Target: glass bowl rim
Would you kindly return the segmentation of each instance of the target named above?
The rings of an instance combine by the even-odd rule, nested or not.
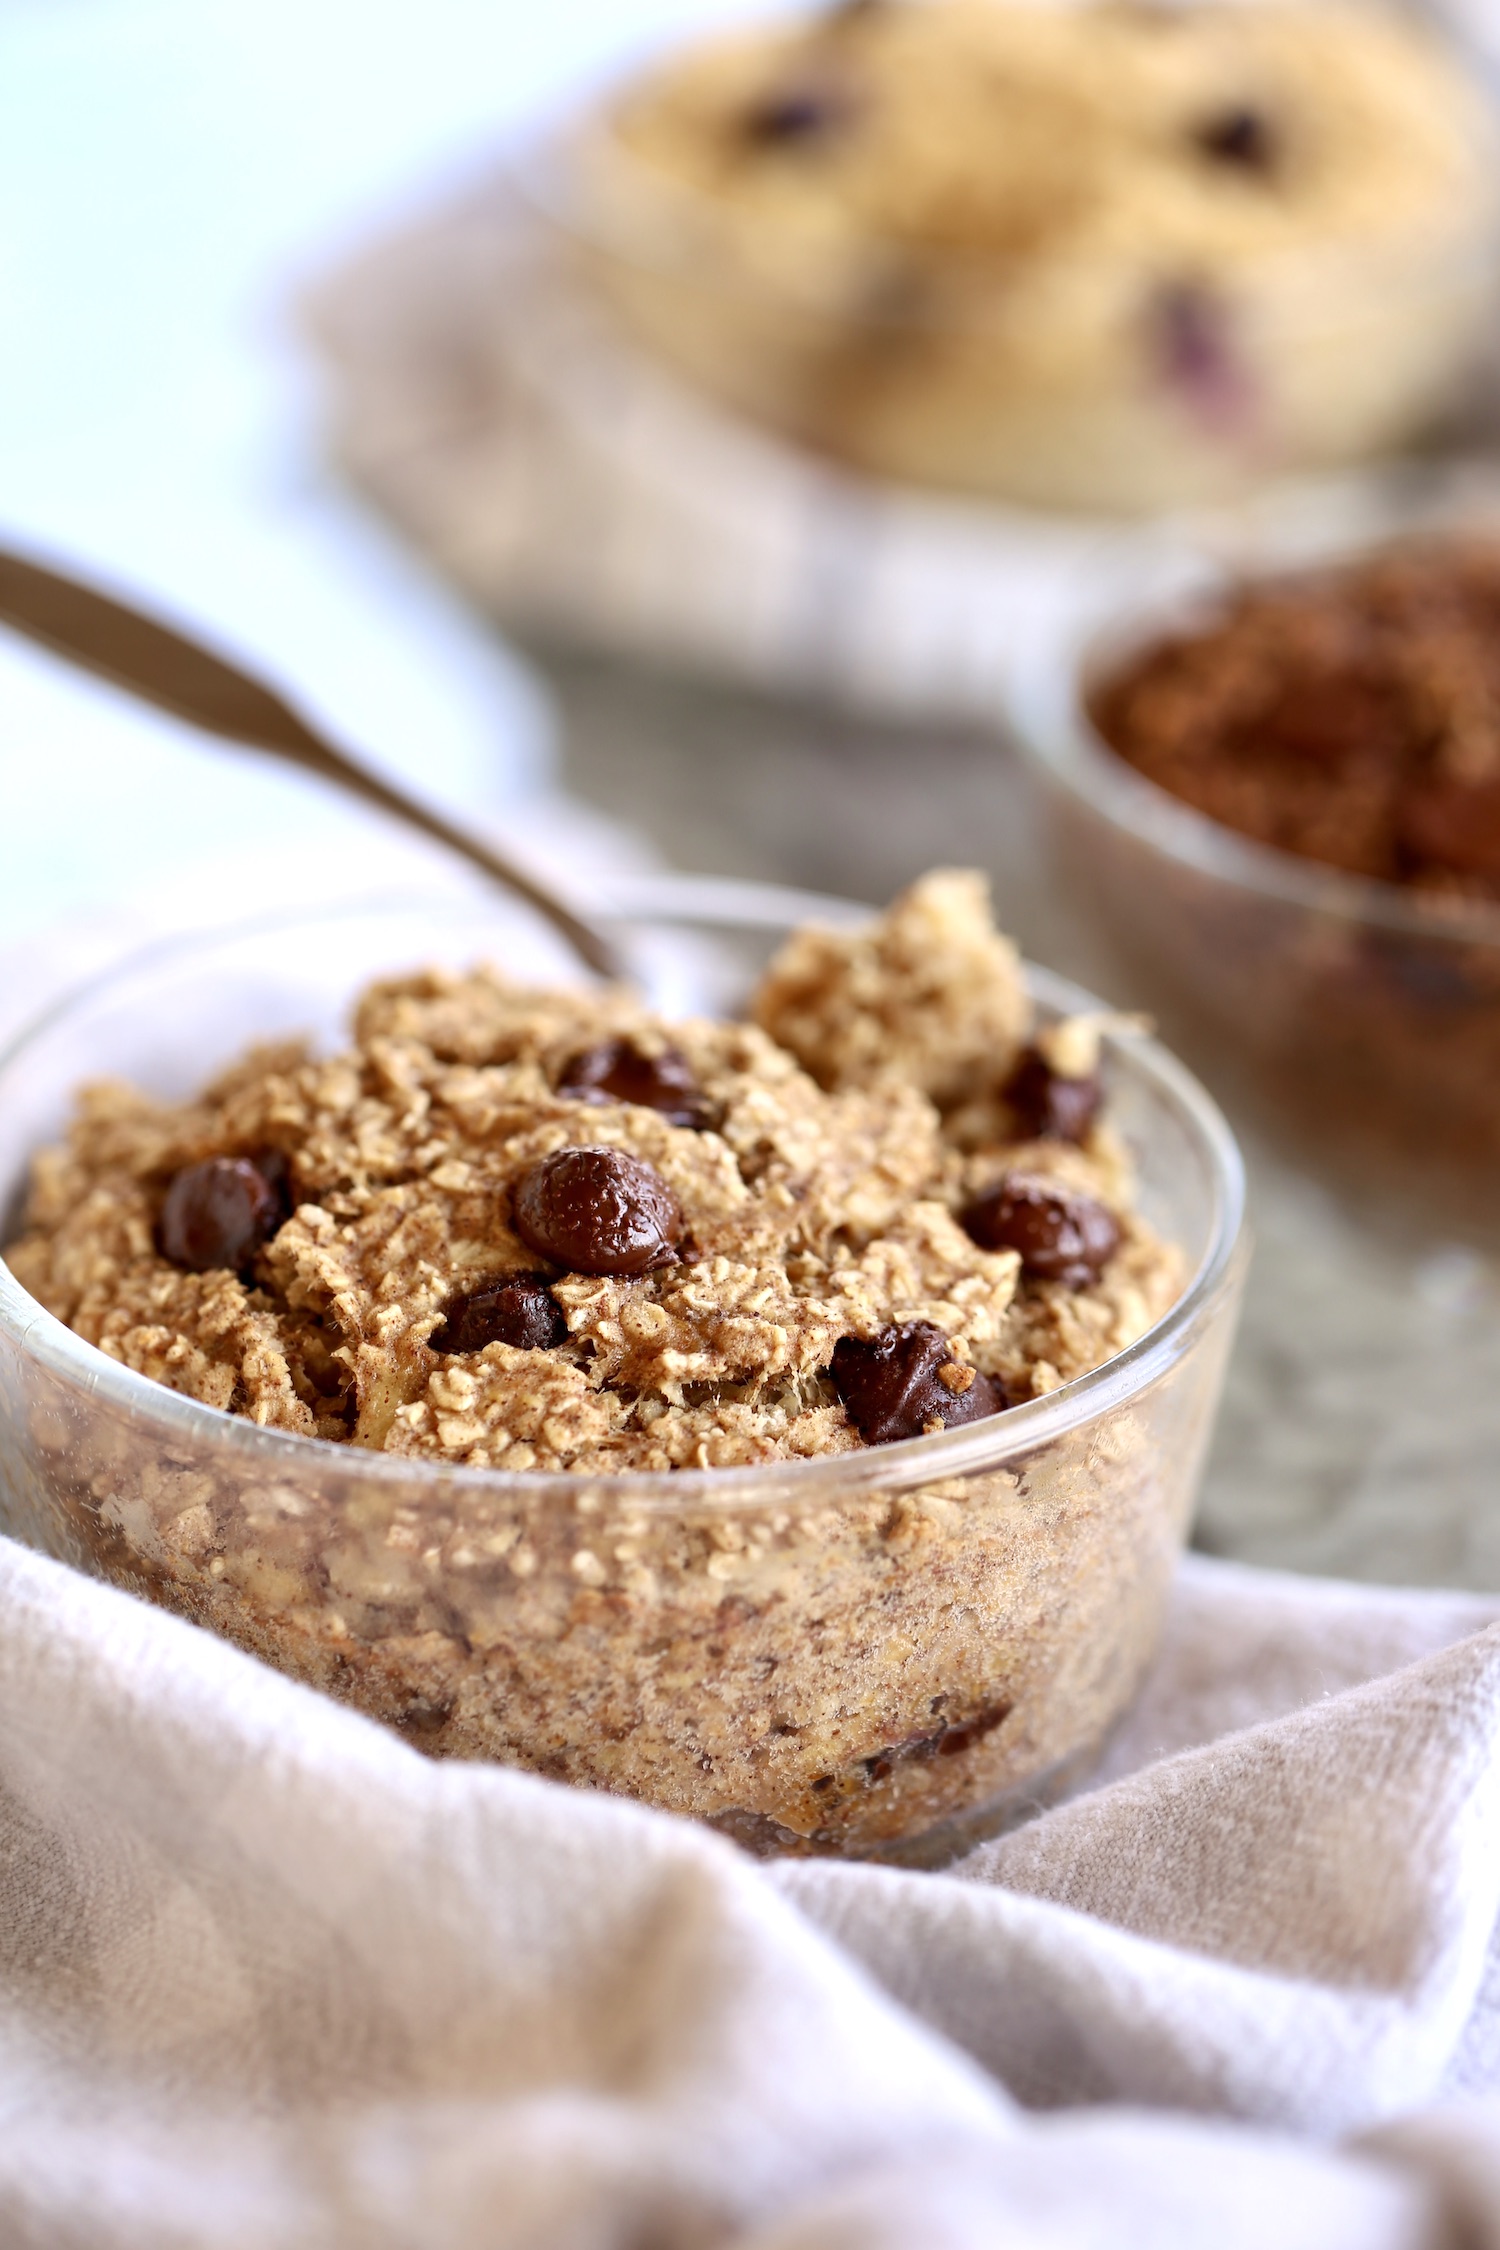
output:
[[[1243,1163],[1233,1133],[1212,1098],[1183,1064],[1147,1032],[1123,1027],[1105,1029],[1105,1045],[1174,1109],[1203,1159],[1213,1198],[1208,1240],[1182,1294],[1156,1323],[1121,1353],[1056,1391],[976,1423],[854,1452],[717,1469],[614,1473],[503,1471],[385,1453],[269,1428],[170,1390],[85,1342],[23,1289],[0,1256],[0,1330],[20,1353],[142,1425],[154,1426],[167,1453],[175,1437],[239,1457],[245,1474],[294,1483],[322,1473],[444,1493],[467,1491],[564,1506],[583,1499],[651,1515],[795,1505],[806,1510],[840,1505],[864,1492],[892,1493],[1003,1466],[1016,1455],[1026,1456],[1134,1398],[1170,1367],[1239,1278],[1248,1257]],[[270,913],[205,931],[173,933],[123,955],[52,1000],[0,1050],[0,1099],[5,1073],[71,1011],[152,968],[255,937],[397,911],[441,913],[444,902],[428,894],[386,894],[324,908]],[[765,907],[777,886],[748,884],[747,912],[683,912],[669,877],[661,879],[663,911],[649,911],[656,878],[633,878],[624,893],[633,903],[620,918],[749,930],[768,928]],[[1023,966],[1030,996],[1067,1014],[1102,1010],[1103,1004],[1068,980],[1028,962]],[[829,898],[825,903],[844,924],[876,911]],[[714,883],[688,877],[681,889],[705,906]],[[482,902],[472,897],[446,901],[450,910],[478,918]],[[817,895],[788,892],[801,910]]]
[[[1246,836],[1178,798],[1111,749],[1088,715],[1087,692],[1091,679],[1172,629],[1172,620],[1223,599],[1230,586],[1222,582],[1116,607],[1072,645],[1057,640],[1032,642],[1017,652],[999,697],[1006,732],[1042,776],[1096,815],[1186,870],[1311,913],[1432,942],[1500,947],[1500,902],[1460,898],[1438,907],[1396,883],[1356,875]],[[1297,573],[1269,569],[1244,575],[1251,582],[1268,583]]]

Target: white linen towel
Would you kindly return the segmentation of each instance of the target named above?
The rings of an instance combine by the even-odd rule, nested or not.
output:
[[[1215,2250],[1444,2250],[1500,2242],[1500,1623],[1500,1598],[1385,1592],[1187,1561],[1162,1662],[1091,1789],[939,1877],[825,1862],[763,1867],[691,1824],[504,1770],[428,1762],[398,1738],[172,1617],[0,1540],[0,2241],[56,2250],[704,2250],[729,2242],[759,2250],[1160,2250],[1213,2243]]]

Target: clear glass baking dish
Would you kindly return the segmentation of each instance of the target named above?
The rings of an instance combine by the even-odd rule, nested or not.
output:
[[[1088,715],[1091,687],[1160,635],[1188,629],[1220,603],[1225,579],[1215,567],[1181,558],[1157,594],[1122,605],[1107,621],[1079,618],[1067,632],[1019,651],[1010,683],[1006,717],[1046,790],[1061,881],[1096,924],[1125,971],[1121,990],[1153,1011],[1214,1085],[1315,1160],[1333,1158],[1373,1183],[1394,1178],[1391,1165],[1422,1172],[1429,1187],[1493,1202],[1500,1143],[1500,909],[1480,901],[1424,899],[1394,884],[1352,876],[1244,837],[1165,792],[1109,749]]]
[[[599,1479],[450,1469],[272,1432],[174,1394],[112,1361],[48,1316],[0,1264],[0,1520],[9,1532],[165,1605],[388,1723],[434,1754],[489,1757],[705,1819],[754,1850],[940,1861],[1087,1767],[1151,1661],[1213,1418],[1242,1275],[1242,1178],[1233,1138],[1197,1083],[1150,1039],[1120,1032],[1108,1038],[1105,1071],[1113,1120],[1137,1156],[1144,1211],[1184,1250],[1189,1282],[1172,1311],[1132,1348],[1081,1381],[984,1423],[851,1455],[742,1470]],[[422,963],[493,959],[525,976],[539,965],[515,921],[462,903],[411,902],[284,919],[153,948],[58,1005],[0,1056],[0,1203],[19,1194],[30,1150],[59,1133],[80,1080],[117,1073],[170,1097],[186,1094],[255,1035],[336,1038],[348,999],[372,975]],[[741,989],[780,935],[762,889],[698,885],[658,899],[679,925],[671,945],[676,1004]],[[1088,1004],[1071,986],[1031,971],[1043,1016]]]

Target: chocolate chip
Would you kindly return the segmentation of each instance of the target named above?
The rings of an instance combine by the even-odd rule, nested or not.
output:
[[[643,1054],[627,1039],[615,1037],[573,1056],[564,1066],[556,1090],[561,1096],[594,1101],[616,1100],[656,1110],[674,1124],[702,1131],[708,1122],[708,1110],[686,1057],[671,1046],[651,1055]]]
[[[433,1351],[450,1354],[475,1353],[494,1341],[525,1350],[549,1350],[567,1339],[567,1321],[542,1277],[511,1276],[486,1283],[452,1301],[443,1322],[428,1340]]]
[[[1097,1074],[1071,1078],[1054,1071],[1038,1048],[1026,1047],[1001,1092],[1015,1114],[1022,1136],[1032,1139],[1051,1139],[1080,1144],[1084,1141],[1103,1101],[1103,1089]]]
[[[859,1762],[867,1781],[876,1782],[885,1779],[896,1766],[909,1763],[924,1763],[936,1758],[960,1755],[998,1729],[1014,1710],[1014,1699],[1004,1699],[982,1709],[968,1720],[947,1725],[934,1732],[911,1735]]]
[[[939,1371],[954,1362],[949,1340],[934,1323],[916,1321],[890,1325],[869,1341],[846,1336],[835,1346],[829,1374],[849,1417],[867,1443],[880,1444],[916,1436],[936,1421],[946,1427],[958,1427],[1003,1411],[1009,1402],[997,1380],[977,1373],[967,1388],[957,1393],[941,1380]]]
[[[756,147],[799,147],[819,144],[846,125],[854,109],[847,90],[835,83],[810,81],[802,85],[792,85],[766,93],[742,116],[742,128],[745,138]]]
[[[1278,154],[1277,136],[1264,113],[1247,104],[1228,107],[1204,120],[1194,132],[1193,141],[1201,153],[1215,162],[1265,176],[1274,170]]]
[[[567,1270],[602,1275],[638,1275],[676,1262],[685,1221],[675,1194],[653,1167],[612,1146],[564,1147],[538,1164],[519,1181],[514,1194],[514,1224],[529,1247]]]
[[[1173,282],[1154,295],[1147,312],[1155,355],[1163,378],[1208,425],[1221,430],[1241,429],[1253,420],[1254,397],[1233,339],[1227,312],[1220,299],[1199,282]]]
[[[967,1207],[961,1224],[982,1249],[1019,1251],[1025,1273],[1076,1289],[1094,1284],[1122,1238],[1119,1223],[1103,1204],[1042,1175],[1013,1172]]]
[[[279,1158],[215,1157],[179,1170],[167,1188],[158,1229],[158,1243],[163,1255],[182,1269],[199,1272],[223,1268],[239,1273],[249,1266],[258,1248],[279,1230],[287,1215],[287,1201],[281,1184],[285,1162]]]
[[[987,1707],[965,1722],[956,1723],[945,1729],[935,1744],[936,1755],[943,1757],[959,1755],[996,1730],[1010,1715],[1014,1707],[1013,1700],[1006,1699]]]

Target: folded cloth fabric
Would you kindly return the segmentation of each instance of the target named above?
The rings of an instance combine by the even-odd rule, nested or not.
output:
[[[1500,2241],[1500,1964],[1491,1950],[1500,1879],[1500,1599],[1383,1592],[1188,1562],[1162,1662],[1091,1789],[938,1877],[823,1862],[764,1867],[690,1824],[504,1770],[429,1762],[395,1737],[170,1616],[0,1540],[0,2236],[7,2244],[162,2250],[405,2250],[996,2250],[1004,2245],[1429,2250]]]
[[[1371,536],[1412,510],[1412,470],[1291,481],[1230,508],[1148,525],[948,500],[845,473],[719,409],[633,347],[571,267],[560,242],[499,173],[361,252],[308,296],[306,322],[328,370],[328,436],[337,459],[445,573],[510,626],[776,689],[792,688],[871,709],[992,722],[1014,652],[1148,592],[1174,589],[1206,553],[1290,559],[1326,544]],[[1424,469],[1422,501],[1440,506],[1449,479],[1461,479],[1468,506],[1494,490],[1494,470],[1434,458]]]

